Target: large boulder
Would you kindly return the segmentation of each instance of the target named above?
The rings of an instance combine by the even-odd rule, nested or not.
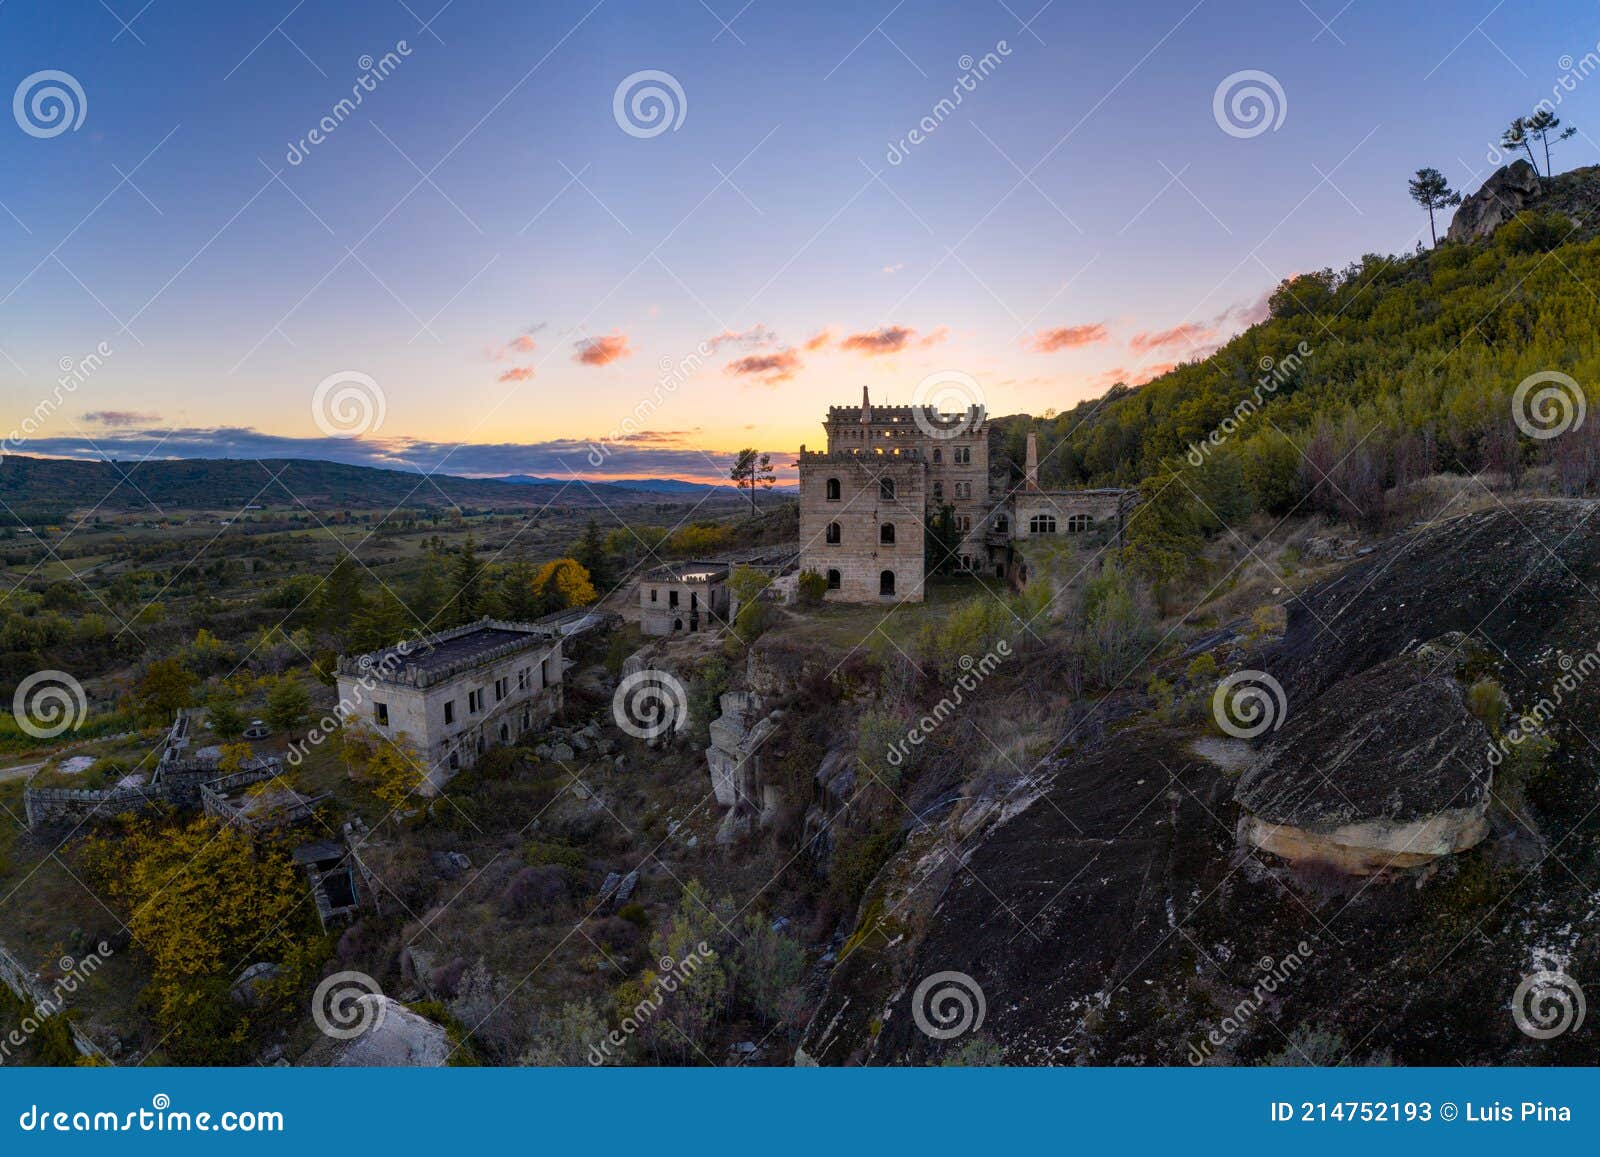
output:
[[[1527,160],[1519,160],[1497,170],[1477,192],[1464,199],[1453,218],[1446,237],[1453,242],[1470,242],[1489,237],[1499,227],[1539,199],[1543,191],[1538,174]]]
[[[328,1037],[319,1041],[299,1061],[302,1066],[361,1067],[441,1067],[447,1064],[453,1048],[446,1028],[381,993],[370,993],[358,997],[359,1009],[355,1024],[363,1030],[353,1038]]]
[[[1255,847],[1293,862],[1321,862],[1358,875],[1415,867],[1470,847],[1485,838],[1491,777],[1490,738],[1482,723],[1470,713],[1449,657],[1427,650],[1398,657],[1340,682],[1310,701],[1289,704],[1286,722],[1241,777],[1235,796],[1241,808],[1236,835],[1242,847]]]

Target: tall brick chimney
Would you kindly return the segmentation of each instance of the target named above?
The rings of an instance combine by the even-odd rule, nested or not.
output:
[[[871,407],[869,395],[869,387],[863,384],[863,395],[860,422],[864,425],[870,424],[871,420]]]
[[[1030,431],[1027,436],[1025,468],[1025,487],[1030,490],[1039,490],[1037,436],[1035,432]]]

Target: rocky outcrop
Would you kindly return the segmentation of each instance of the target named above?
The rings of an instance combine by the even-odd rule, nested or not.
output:
[[[1319,862],[1356,875],[1415,867],[1474,846],[1486,835],[1491,771],[1488,761],[1491,739],[1483,726],[1469,711],[1452,665],[1414,652],[1347,679],[1305,704],[1289,704],[1286,722],[1241,777],[1235,796],[1242,810],[1236,833],[1241,846],[1257,848],[1296,863]]]
[[[764,825],[770,822],[778,807],[779,790],[763,780],[761,749],[775,730],[783,715],[781,710],[763,714],[761,698],[748,691],[729,691],[720,696],[722,714],[709,725],[710,745],[705,752],[715,798],[718,804],[728,810],[717,836],[717,842],[727,844],[748,833],[756,823]]]
[[[1556,944],[1572,976],[1600,973],[1593,881],[1600,873],[1600,749],[1591,744],[1600,696],[1600,502],[1532,501],[1431,521],[1382,541],[1288,601],[1287,632],[1263,652],[1223,629],[1206,646],[1234,666],[1266,670],[1282,685],[1303,754],[1353,796],[1348,806],[1315,775],[1293,782],[1292,763],[1269,759],[1282,731],[1253,753],[1253,785],[1241,788],[1234,748],[1196,747],[1197,728],[1143,713],[1041,765],[1010,789],[973,776],[948,821],[910,832],[864,896],[796,1056],[818,1064],[940,1064],[974,1054],[1009,1064],[1254,1064],[1285,1054],[1285,1037],[1305,1031],[1339,1035],[1355,1065],[1376,1058],[1402,1064],[1593,1064],[1593,1040],[1577,1032],[1535,1041],[1519,1030],[1507,1008],[1529,961]],[[1326,846],[1449,851],[1472,840],[1489,779],[1470,758],[1485,734],[1461,704],[1459,687],[1486,675],[1500,682],[1517,715],[1541,709],[1556,747],[1519,793],[1509,759],[1495,768],[1487,836],[1412,873],[1354,877],[1237,846],[1242,815],[1297,819]],[[982,992],[984,1017],[959,1034],[932,1035],[926,998],[954,973]],[[1553,838],[1550,853],[1519,861],[1504,817],[1510,808]],[[1277,988],[1252,1018],[1233,1018],[1270,975]],[[1080,735],[1118,704],[1089,703]],[[1272,777],[1289,793],[1281,801],[1265,789]]]
[[[369,993],[358,998],[357,1023],[368,1026],[360,1034],[350,1039],[328,1038],[318,1042],[299,1062],[302,1066],[359,1067],[441,1067],[447,1064],[452,1048],[447,1029],[388,996]]]
[[[1446,238],[1453,242],[1470,242],[1488,237],[1503,224],[1541,198],[1542,190],[1539,176],[1527,160],[1519,160],[1496,171],[1477,192],[1464,199],[1452,219]]]

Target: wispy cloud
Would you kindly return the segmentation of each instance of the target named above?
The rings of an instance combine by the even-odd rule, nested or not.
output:
[[[500,374],[497,380],[501,382],[519,382],[531,380],[535,377],[535,371],[532,367],[518,366],[506,370]]]
[[[806,351],[815,351],[831,344],[833,337],[831,329],[824,328],[805,342],[804,347]]]
[[[1133,370],[1120,367],[1105,372],[1096,379],[1096,385],[1103,390],[1118,384],[1124,384],[1130,386],[1140,386],[1177,368],[1176,363],[1164,363],[1138,367]]]
[[[160,414],[127,410],[102,410],[89,412],[80,416],[80,421],[111,427],[127,427],[139,425],[149,425],[160,421]]]
[[[706,344],[714,352],[726,344],[735,344],[747,349],[754,349],[773,344],[777,339],[776,333],[764,325],[759,323],[742,332],[726,330],[708,339]]]
[[[1052,353],[1067,349],[1077,348],[1107,341],[1109,337],[1108,327],[1103,323],[1091,323],[1082,325],[1058,327],[1038,331],[1027,340],[1026,347],[1035,353]]]
[[[763,384],[774,385],[792,379],[803,364],[797,352],[791,349],[786,349],[767,354],[752,354],[736,360],[724,368],[726,373],[737,376],[753,376]]]
[[[847,335],[839,344],[841,348],[871,357],[901,352],[913,343],[920,347],[930,346],[944,340],[948,335],[948,327],[941,326],[916,341],[918,332],[914,327],[899,325],[881,327],[876,330]]]
[[[615,331],[611,334],[583,339],[575,343],[574,360],[584,365],[603,366],[632,355],[628,337],[619,331]]]
[[[1142,353],[1157,349],[1172,347],[1191,349],[1214,345],[1218,332],[1209,325],[1190,321],[1164,330],[1135,333],[1128,339],[1131,350]]]

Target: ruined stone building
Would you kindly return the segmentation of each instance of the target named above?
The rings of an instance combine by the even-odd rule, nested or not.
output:
[[[716,562],[683,562],[658,567],[645,575],[638,586],[642,629],[645,634],[661,636],[682,632],[696,633],[720,624],[727,618],[729,597],[727,587],[730,570],[728,564]]]
[[[960,570],[1020,582],[1027,573],[1012,547],[1020,539],[1106,530],[1118,534],[1132,508],[1136,492],[1114,489],[1044,491],[1038,484],[1036,436],[1029,433],[1026,475],[1020,487],[990,476],[989,422],[981,407],[973,406],[965,413],[945,414],[924,406],[874,406],[864,386],[861,406],[830,406],[825,420],[826,450],[799,449],[801,570],[824,575],[829,599],[848,602],[921,601],[925,574],[926,524],[948,509],[959,545],[953,550]]]
[[[392,740],[402,736],[427,767],[426,791],[435,791],[461,769],[472,766],[488,746],[510,743],[530,730],[544,726],[562,705],[562,632],[536,624],[485,619],[389,649],[339,661],[337,678],[341,709]]]

